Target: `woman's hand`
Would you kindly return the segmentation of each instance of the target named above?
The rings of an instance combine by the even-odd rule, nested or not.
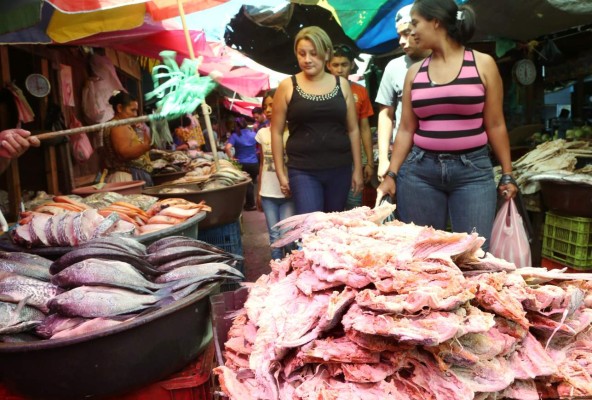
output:
[[[351,189],[354,194],[358,194],[358,193],[362,192],[364,185],[364,181],[362,172],[361,168],[355,168],[352,175],[352,184]]]
[[[256,207],[258,211],[263,211],[262,205],[261,196],[260,194],[257,194],[256,199]]]
[[[285,175],[281,176],[277,176],[280,184],[280,188],[283,195],[287,198],[291,197],[291,191],[288,179]]]
[[[367,163],[364,167],[364,183],[370,183],[374,173],[374,165],[368,164]]]
[[[377,193],[375,207],[379,205],[381,200],[385,195],[389,195],[393,199],[395,198],[396,188],[396,184],[395,180],[388,176],[385,176],[377,189]]]
[[[499,195],[503,197],[507,200],[515,198],[518,193],[518,188],[515,184],[511,183],[506,184],[498,186],[498,191]]]

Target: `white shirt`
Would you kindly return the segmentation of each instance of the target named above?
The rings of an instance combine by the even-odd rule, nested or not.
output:
[[[257,133],[255,139],[261,146],[263,158],[263,165],[260,180],[260,195],[264,197],[283,198],[285,197],[281,191],[279,182],[277,178],[272,152],[271,143],[271,133],[269,127],[262,127]],[[284,148],[289,135],[287,129],[283,134]]]

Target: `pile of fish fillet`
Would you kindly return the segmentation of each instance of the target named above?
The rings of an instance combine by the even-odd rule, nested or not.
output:
[[[0,342],[20,343],[46,339],[68,338],[91,333],[118,325],[178,301],[198,291],[210,282],[237,281],[244,279],[243,275],[235,266],[243,257],[228,253],[212,245],[196,239],[183,236],[171,236],[163,238],[147,246],[131,238],[122,237],[99,238],[83,244],[54,261],[32,254],[19,252],[0,252]]]
[[[451,233],[394,221],[383,225],[378,223],[393,210],[386,206],[371,210],[364,207],[341,213],[317,213],[293,217],[280,223],[288,232],[279,245],[301,237],[301,248],[281,260],[271,261],[271,274],[261,276],[249,289],[249,294],[243,308],[232,313],[233,320],[224,349],[225,365],[215,368],[221,390],[231,399],[328,399],[400,400],[423,399],[517,399],[524,400],[554,397],[592,395],[592,293],[591,274],[539,268],[518,269],[512,264],[482,251],[483,238],[476,234]]]

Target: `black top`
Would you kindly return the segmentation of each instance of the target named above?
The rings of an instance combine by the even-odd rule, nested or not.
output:
[[[292,97],[288,105],[287,114],[288,127],[290,134],[286,146],[286,152],[288,159],[287,166],[292,168],[310,170],[334,168],[352,164],[351,144],[347,131],[347,106],[340,85],[339,77],[336,77],[336,85],[330,93],[319,95],[307,94],[299,87],[295,76],[291,76],[294,89]]]

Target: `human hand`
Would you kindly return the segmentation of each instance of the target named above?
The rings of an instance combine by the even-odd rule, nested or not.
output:
[[[34,136],[31,136],[30,132],[22,129],[8,129],[0,132],[0,157],[11,159],[19,157],[31,146],[36,147],[40,147],[40,142],[38,138]]]
[[[381,183],[377,189],[377,193],[375,207],[379,205],[382,199],[385,195],[389,195],[393,199],[395,198],[396,188],[396,183],[393,179],[389,178],[387,179],[383,179]]]
[[[515,184],[511,183],[506,184],[498,186],[498,191],[499,195],[503,197],[507,200],[515,198],[518,193],[518,188]]]
[[[291,197],[291,191],[288,179],[284,176],[278,177],[278,179],[280,184],[280,188],[283,195],[287,198]]]
[[[356,195],[362,191],[364,186],[364,180],[363,175],[361,169],[354,169],[354,171],[352,175],[352,180],[351,189],[355,196]]]
[[[379,159],[378,167],[377,171],[377,175],[379,182],[382,182],[388,170],[390,163],[389,159],[383,160],[385,159]]]
[[[369,183],[371,180],[373,176],[374,172],[374,165],[368,164],[367,163],[364,167],[364,172],[363,170],[364,178],[364,183]]]
[[[258,211],[263,211],[262,205],[261,196],[260,194],[257,194],[256,199],[256,207]]]

